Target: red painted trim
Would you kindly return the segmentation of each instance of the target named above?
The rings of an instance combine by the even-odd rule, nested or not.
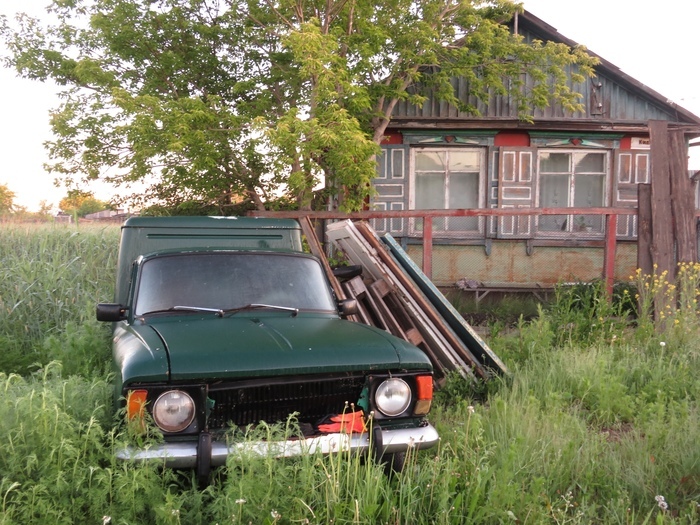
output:
[[[381,144],[384,145],[392,145],[403,144],[403,137],[401,133],[395,132],[397,133],[387,133],[383,138]]]
[[[499,132],[494,139],[494,146],[530,147],[530,137],[528,133],[524,132]]]
[[[620,150],[632,150],[632,142],[633,138],[649,139],[649,135],[629,135],[624,137],[620,141]]]

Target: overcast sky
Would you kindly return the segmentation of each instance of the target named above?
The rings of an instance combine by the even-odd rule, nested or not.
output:
[[[525,8],[557,29],[560,33],[586,47],[620,68],[626,73],[686,109],[700,116],[700,70],[694,60],[700,13],[700,0],[590,0],[579,2],[568,0],[524,0]],[[53,86],[16,78],[13,71],[0,67],[0,96],[3,124],[0,128],[0,184],[6,184],[16,195],[16,203],[37,211],[42,199],[55,206],[65,194],[65,189],[54,188],[53,177],[41,167],[47,159],[42,144],[50,138],[47,113],[59,104]],[[0,0],[0,13],[11,17],[18,11],[42,17],[49,0]],[[100,199],[110,199],[109,191],[102,188],[92,188]],[[691,168],[700,170],[700,151],[691,160]]]

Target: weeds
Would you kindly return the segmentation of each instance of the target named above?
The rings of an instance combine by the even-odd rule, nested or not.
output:
[[[166,470],[158,464],[128,464],[115,461],[114,453],[129,437],[114,429],[110,380],[106,370],[108,338],[92,320],[94,302],[110,300],[117,232],[62,228],[3,231],[3,279],[0,283],[0,401],[0,524],[64,523],[77,524],[343,523],[358,524],[434,523],[439,524],[647,524],[692,525],[700,520],[700,397],[697,295],[700,273],[695,266],[680,267],[672,288],[640,276],[620,291],[620,302],[606,303],[600,284],[563,288],[552,308],[541,307],[534,317],[516,317],[514,332],[493,328],[490,344],[513,372],[508,380],[492,381],[479,392],[456,375],[438,392],[430,418],[442,437],[436,449],[409,452],[403,472],[389,476],[371,457],[343,452],[326,456],[311,454],[295,458],[239,455],[215,471],[211,486],[197,490],[191,473]],[[260,426],[234,438],[238,440],[294,436],[297,431],[293,419],[276,426]],[[646,301],[655,296],[656,287],[674,295],[657,319]],[[17,260],[4,246],[21,254]]]
[[[622,336],[629,325],[629,318],[634,315],[633,304],[629,296],[629,289],[625,287],[622,291],[609,297],[603,281],[595,281],[590,283],[560,284],[555,288],[555,299],[547,309],[547,317],[555,329],[553,343],[558,346],[565,345],[587,345],[605,343]]]
[[[46,363],[60,356],[50,355],[57,345],[43,343],[47,337],[61,338],[68,324],[78,327],[94,322],[94,306],[96,302],[109,300],[113,294],[113,284],[118,242],[118,227],[80,227],[57,225],[10,225],[0,230],[0,330],[0,371],[27,373],[35,362]],[[107,327],[102,327],[102,340],[107,341],[109,336]],[[103,361],[106,355],[98,350],[96,354]],[[92,329],[93,336],[98,330]]]

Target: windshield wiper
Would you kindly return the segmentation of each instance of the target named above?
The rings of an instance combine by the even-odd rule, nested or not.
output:
[[[167,313],[175,311],[198,312],[209,312],[214,313],[221,317],[225,311],[221,309],[190,306],[174,306],[166,309],[155,310],[143,313],[139,315],[146,315],[162,313]]]
[[[247,305],[239,307],[226,309],[191,306],[184,306],[180,305],[171,307],[166,309],[157,310],[146,312],[140,315],[146,315],[172,312],[176,311],[197,312],[208,312],[213,313],[219,317],[229,314],[233,315],[241,311],[259,309],[271,309],[287,311],[291,312],[293,316],[298,315],[299,309],[291,307],[265,304],[252,303]]]
[[[222,310],[219,310],[220,313],[218,315],[222,317],[227,314],[235,315],[236,313],[247,310],[260,309],[271,309],[287,311],[292,312],[292,316],[297,316],[300,310],[296,308],[275,305],[263,304],[252,303],[247,305],[239,307]]]

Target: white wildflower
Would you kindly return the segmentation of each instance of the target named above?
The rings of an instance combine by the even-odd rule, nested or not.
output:
[[[274,508],[271,512],[271,516],[274,520],[278,520],[281,518],[281,514],[277,511]]]
[[[240,498],[235,500],[235,503],[241,505],[246,503],[246,499],[242,498]]]
[[[104,515],[102,519],[102,525],[109,525],[111,522],[111,516]]]
[[[655,496],[655,499],[659,508],[663,511],[669,510],[668,509],[668,505],[665,499],[662,495],[659,495]]]
[[[665,347],[666,346],[666,342],[662,341],[658,344],[662,347]]]

